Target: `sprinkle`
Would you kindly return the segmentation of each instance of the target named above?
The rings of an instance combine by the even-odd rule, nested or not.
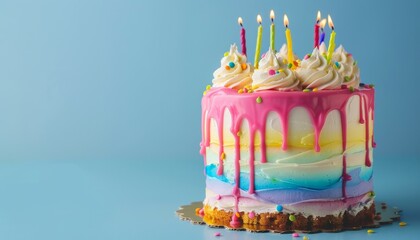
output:
[[[374,88],[374,84],[369,84],[370,89],[371,88]]]
[[[280,69],[277,71],[281,72],[284,72],[284,69]]]
[[[371,229],[368,229],[367,232],[369,234],[375,233],[375,231]]]
[[[340,63],[339,62],[335,62],[336,69],[337,67],[339,70],[340,66]]]
[[[292,68],[293,66],[292,62],[291,64],[290,62],[287,66],[289,67],[287,68]]]
[[[211,89],[211,85],[207,85],[206,88],[206,90],[210,90]]]
[[[298,233],[294,233],[293,232],[292,237],[296,238],[300,236],[299,235]]]
[[[247,93],[252,93],[254,91],[251,89],[247,91],[249,92]]]
[[[200,209],[199,211],[199,215],[202,216],[204,216],[205,215],[204,210],[205,209]]]
[[[245,91],[243,89],[239,89],[238,92],[240,94],[241,94]]]
[[[289,214],[289,220],[293,222],[294,220],[295,222],[296,218],[292,213],[290,216]]]
[[[235,67],[235,63],[233,62],[229,62],[229,64],[228,64],[230,68],[234,68]]]
[[[240,132],[239,130],[237,133],[237,137],[238,135],[240,137],[242,134],[241,130]]]
[[[374,197],[375,196],[375,192],[373,191],[370,192],[370,197]]]
[[[305,236],[303,236],[303,240],[309,240],[309,237]]]
[[[220,200],[222,198],[221,195],[217,194],[219,195],[216,195],[216,200]]]
[[[341,84],[341,89],[347,89],[347,85],[343,84],[342,86]]]
[[[225,52],[224,55],[225,57],[229,55],[229,52]]]
[[[281,72],[277,70],[276,73],[277,74],[279,74]]]
[[[303,92],[311,92],[311,89],[307,88],[303,89]]]
[[[299,65],[298,61],[293,61],[293,63],[297,68]]]
[[[239,212],[237,212],[235,213],[236,217],[238,217],[239,219],[240,215]]]
[[[312,89],[313,92],[317,92],[318,90],[318,88],[316,88]]]
[[[220,159],[225,160],[226,156],[226,155],[223,151],[220,156]]]
[[[306,60],[310,58],[310,54],[308,54],[304,56],[304,60]]]
[[[347,57],[352,57],[352,54],[351,53],[347,53]]]
[[[345,76],[344,78],[344,82],[349,82],[350,81],[350,77],[349,76]]]
[[[243,70],[247,69],[247,64],[246,63],[242,63],[241,66],[242,70]]]
[[[217,232],[213,235],[216,237],[220,237],[221,235],[221,233],[219,232]]]
[[[262,102],[262,98],[259,96],[256,98],[256,102],[259,104]]]
[[[225,67],[226,70],[230,70],[230,68],[227,64]]]
[[[264,52],[261,56],[261,58],[264,58],[266,54]]]
[[[255,215],[254,211],[250,211],[252,212],[249,212],[248,216],[251,220],[252,219],[256,216]]]
[[[353,65],[357,65],[357,61],[355,61],[354,60]]]
[[[353,86],[351,86],[348,88],[350,92],[354,92],[355,90]]]
[[[405,222],[401,222],[400,221],[399,226],[403,227],[407,225],[407,223]]]
[[[276,71],[272,69],[271,68],[268,72],[270,76],[275,75]]]
[[[207,91],[206,89],[204,92],[203,90],[203,96],[206,95]]]
[[[244,93],[247,93],[248,92],[248,88],[245,87],[243,90]]]
[[[284,209],[283,208],[282,205],[277,205],[276,208],[277,211],[280,212]]]

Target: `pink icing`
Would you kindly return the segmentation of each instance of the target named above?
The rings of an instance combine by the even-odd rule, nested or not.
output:
[[[240,177],[240,139],[238,135],[242,122],[245,118],[249,122],[250,142],[250,157],[249,161],[250,169],[250,174],[249,193],[254,193],[255,169],[254,171],[255,150],[254,141],[256,132],[259,132],[261,137],[261,163],[267,162],[266,153],[266,141],[265,137],[266,119],[269,112],[273,112],[277,113],[282,124],[283,140],[282,149],[287,151],[288,131],[288,120],[290,111],[296,107],[302,107],[306,109],[312,120],[314,128],[315,142],[314,150],[319,153],[320,149],[319,139],[321,131],[324,125],[328,113],[333,110],[338,110],[340,114],[342,135],[342,149],[344,154],[346,150],[347,128],[347,119],[346,108],[348,100],[355,95],[359,96],[360,100],[359,110],[360,116],[359,124],[365,124],[365,146],[366,150],[365,161],[365,165],[370,167],[371,163],[369,153],[369,111],[372,111],[372,120],[374,109],[374,90],[370,88],[352,92],[347,89],[319,91],[306,93],[302,92],[265,91],[256,93],[244,94],[239,94],[234,90],[227,88],[213,88],[202,98],[202,131],[201,154],[206,155],[206,147],[210,146],[210,119],[214,119],[218,127],[219,143],[219,163],[217,174],[222,176],[223,172],[223,160],[221,156],[224,151],[223,136],[223,128],[224,112],[226,108],[230,111],[232,119],[232,125],[230,130],[234,137],[235,143],[235,186],[232,193],[235,199],[235,212],[233,215],[231,223],[232,227],[238,225],[238,220],[235,213],[239,212],[238,206],[240,195],[239,187]],[[346,182],[352,180],[347,173],[346,155],[343,154],[342,189],[343,200],[346,200]],[[263,102],[257,104],[256,100],[260,96]],[[376,145],[372,139],[372,147]]]

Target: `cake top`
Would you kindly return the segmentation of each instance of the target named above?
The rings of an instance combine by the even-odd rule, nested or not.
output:
[[[254,66],[247,61],[245,33],[242,18],[237,19],[242,29],[240,31],[242,52],[239,52],[236,44],[231,45],[229,52],[225,53],[221,60],[220,67],[214,71],[212,83],[212,87],[222,87],[234,89],[240,93],[269,90],[278,91],[302,91],[306,92],[323,90],[350,89],[351,91],[358,90],[359,86],[364,85],[360,81],[360,71],[358,66],[352,55],[346,51],[341,44],[337,49],[335,46],[335,32],[334,25],[330,16],[328,14],[328,24],[331,30],[328,46],[326,45],[324,27],[327,20],[317,17],[314,29],[314,47],[311,53],[305,55],[301,61],[294,53],[292,46],[291,30],[289,28],[289,20],[285,14],[284,19],[286,43],[282,45],[278,52],[275,48],[275,30],[274,15],[271,16],[270,37],[270,47],[267,52],[260,55],[262,36],[262,24],[261,17],[259,14],[257,20],[259,24]]]

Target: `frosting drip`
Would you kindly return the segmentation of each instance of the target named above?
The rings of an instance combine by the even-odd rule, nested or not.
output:
[[[332,58],[333,62],[338,62],[339,64],[338,72],[344,80],[343,84],[344,84],[350,87],[358,88],[360,83],[360,72],[358,67],[351,54],[350,54],[346,51],[342,45],[340,45],[335,51]]]
[[[301,66],[296,70],[298,77],[301,82],[302,87],[312,89],[317,88],[318,90],[327,89],[340,89],[342,84],[343,80],[335,68],[328,64],[326,59],[322,56],[317,48],[315,48],[312,53],[310,57],[305,59],[301,62]]]
[[[225,87],[235,89],[240,89],[252,83],[251,75],[252,73],[252,69],[251,65],[247,61],[247,57],[239,53],[235,44],[232,44],[230,48],[229,54],[221,59],[221,67],[216,70],[213,75],[214,76],[213,83],[213,87]]]
[[[299,90],[299,82],[294,72],[287,68],[282,62],[280,57],[280,62],[276,56],[273,50],[270,49],[260,61],[259,64],[259,69],[255,70],[252,76],[253,82],[252,86],[255,91],[268,90]]]

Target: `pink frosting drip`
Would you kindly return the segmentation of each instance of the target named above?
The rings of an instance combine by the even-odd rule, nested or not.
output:
[[[217,174],[222,176],[223,172],[223,160],[221,156],[224,151],[223,136],[223,128],[224,112],[226,108],[230,111],[232,119],[232,125],[230,130],[234,137],[235,143],[235,186],[232,194],[235,199],[235,212],[233,215],[231,225],[233,226],[238,224],[238,220],[235,214],[239,211],[238,206],[240,195],[239,187],[240,179],[240,139],[238,135],[242,122],[245,118],[249,122],[250,142],[250,157],[249,161],[250,171],[249,193],[255,193],[255,170],[254,166],[255,154],[255,150],[254,141],[256,133],[259,132],[261,137],[261,163],[267,162],[265,132],[267,115],[271,112],[277,113],[282,124],[283,138],[282,149],[287,151],[288,131],[288,120],[290,111],[296,107],[302,107],[306,109],[310,116],[314,127],[315,143],[314,151],[319,152],[320,148],[319,138],[327,116],[330,111],[335,110],[339,111],[341,120],[343,159],[342,184],[342,194],[344,199],[346,199],[346,183],[352,179],[347,173],[346,154],[345,156],[347,133],[347,119],[346,108],[348,100],[354,95],[358,95],[360,99],[359,111],[360,115],[359,124],[365,124],[365,146],[366,150],[365,161],[365,165],[370,167],[371,165],[369,150],[369,112],[372,111],[372,119],[373,121],[374,103],[374,90],[370,88],[352,92],[347,89],[337,90],[330,90],[306,93],[304,92],[291,92],[269,91],[247,94],[239,94],[234,90],[227,88],[213,88],[202,98],[202,134],[201,149],[200,153],[206,156],[206,147],[210,146],[210,119],[215,119],[218,128],[219,146],[219,163]],[[256,102],[257,97],[263,98],[261,103]],[[376,146],[372,136],[372,147]]]

